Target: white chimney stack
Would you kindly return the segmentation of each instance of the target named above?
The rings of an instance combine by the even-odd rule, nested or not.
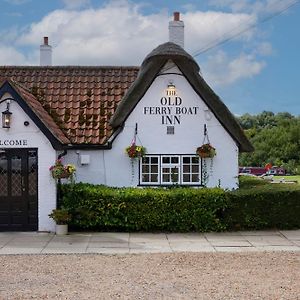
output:
[[[40,45],[40,66],[51,66],[52,64],[52,48],[48,43],[48,37],[44,37],[44,44]]]
[[[169,22],[169,41],[174,43],[184,48],[184,22],[180,20],[180,13],[178,12],[174,12],[174,20]]]

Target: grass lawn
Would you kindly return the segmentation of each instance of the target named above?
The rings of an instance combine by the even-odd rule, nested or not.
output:
[[[276,176],[272,177],[276,180],[279,180],[283,178],[287,181],[298,181],[298,184],[273,183],[270,182],[259,177],[251,176],[239,176],[239,186],[240,188],[236,191],[239,192],[252,190],[261,191],[271,191],[279,190],[277,191],[288,190],[299,190],[300,188],[300,177],[299,175],[297,176]]]
[[[297,181],[299,185],[300,183],[300,175],[297,175],[293,176],[274,176],[274,179],[278,179],[276,180],[284,178],[286,181]]]

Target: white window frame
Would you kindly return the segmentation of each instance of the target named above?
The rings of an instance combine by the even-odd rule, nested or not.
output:
[[[145,186],[170,186],[176,184],[184,186],[201,186],[201,159],[197,156],[193,154],[162,154],[160,155],[150,154],[145,156],[145,157],[149,158],[149,163],[145,164],[142,159],[140,159],[139,178],[139,184]],[[163,168],[172,168],[176,167],[177,166],[179,171],[178,174],[178,182],[167,181],[163,181]],[[155,157],[158,159],[158,173],[151,173],[151,158]],[[183,174],[189,174],[191,180],[193,175],[198,174],[198,182],[193,182],[192,180],[183,182]],[[183,173],[184,165],[188,165],[186,163],[182,163],[185,157],[191,158],[189,163],[190,171],[189,173]],[[151,183],[150,179],[153,174],[157,175],[157,182],[152,181]],[[196,158],[195,157],[199,159],[198,165],[192,162],[192,158]],[[149,165],[148,172],[143,172],[143,166]],[[171,162],[172,157],[178,158],[178,163]],[[193,171],[195,165],[198,166],[199,173],[193,172]],[[170,157],[170,161],[167,163],[162,160],[167,157]],[[147,175],[148,181],[144,181],[143,177]]]

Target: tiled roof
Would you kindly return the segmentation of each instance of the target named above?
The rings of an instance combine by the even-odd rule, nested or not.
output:
[[[126,92],[137,77],[139,67],[87,67],[71,66],[63,67],[59,66],[47,67],[5,66],[0,68],[0,79],[8,78],[14,81],[27,102],[38,115],[51,123],[50,128],[57,137],[57,138],[65,143],[80,144],[104,145],[111,136],[113,131],[109,124],[109,120],[114,113],[117,106]],[[59,128],[54,128],[54,124],[49,120],[52,118]],[[39,107],[35,100],[41,103],[42,107]],[[46,117],[45,112],[46,110],[51,117]],[[43,112],[40,110],[44,108]]]
[[[23,87],[17,83],[12,80],[9,80],[9,82],[22,98],[35,114],[39,119],[47,128],[58,140],[60,143],[64,144],[68,144],[71,142],[70,141],[65,135],[53,119],[43,107],[36,97]]]

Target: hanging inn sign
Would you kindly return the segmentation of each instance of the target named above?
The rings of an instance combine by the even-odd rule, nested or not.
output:
[[[165,91],[165,96],[161,97],[160,102],[159,100],[159,105],[155,106],[147,106],[143,107],[143,115],[152,115],[160,116],[161,124],[164,125],[180,125],[182,120],[182,116],[191,115],[197,115],[200,110],[200,106],[184,106],[182,98],[177,95],[176,89],[174,85],[170,83]]]

